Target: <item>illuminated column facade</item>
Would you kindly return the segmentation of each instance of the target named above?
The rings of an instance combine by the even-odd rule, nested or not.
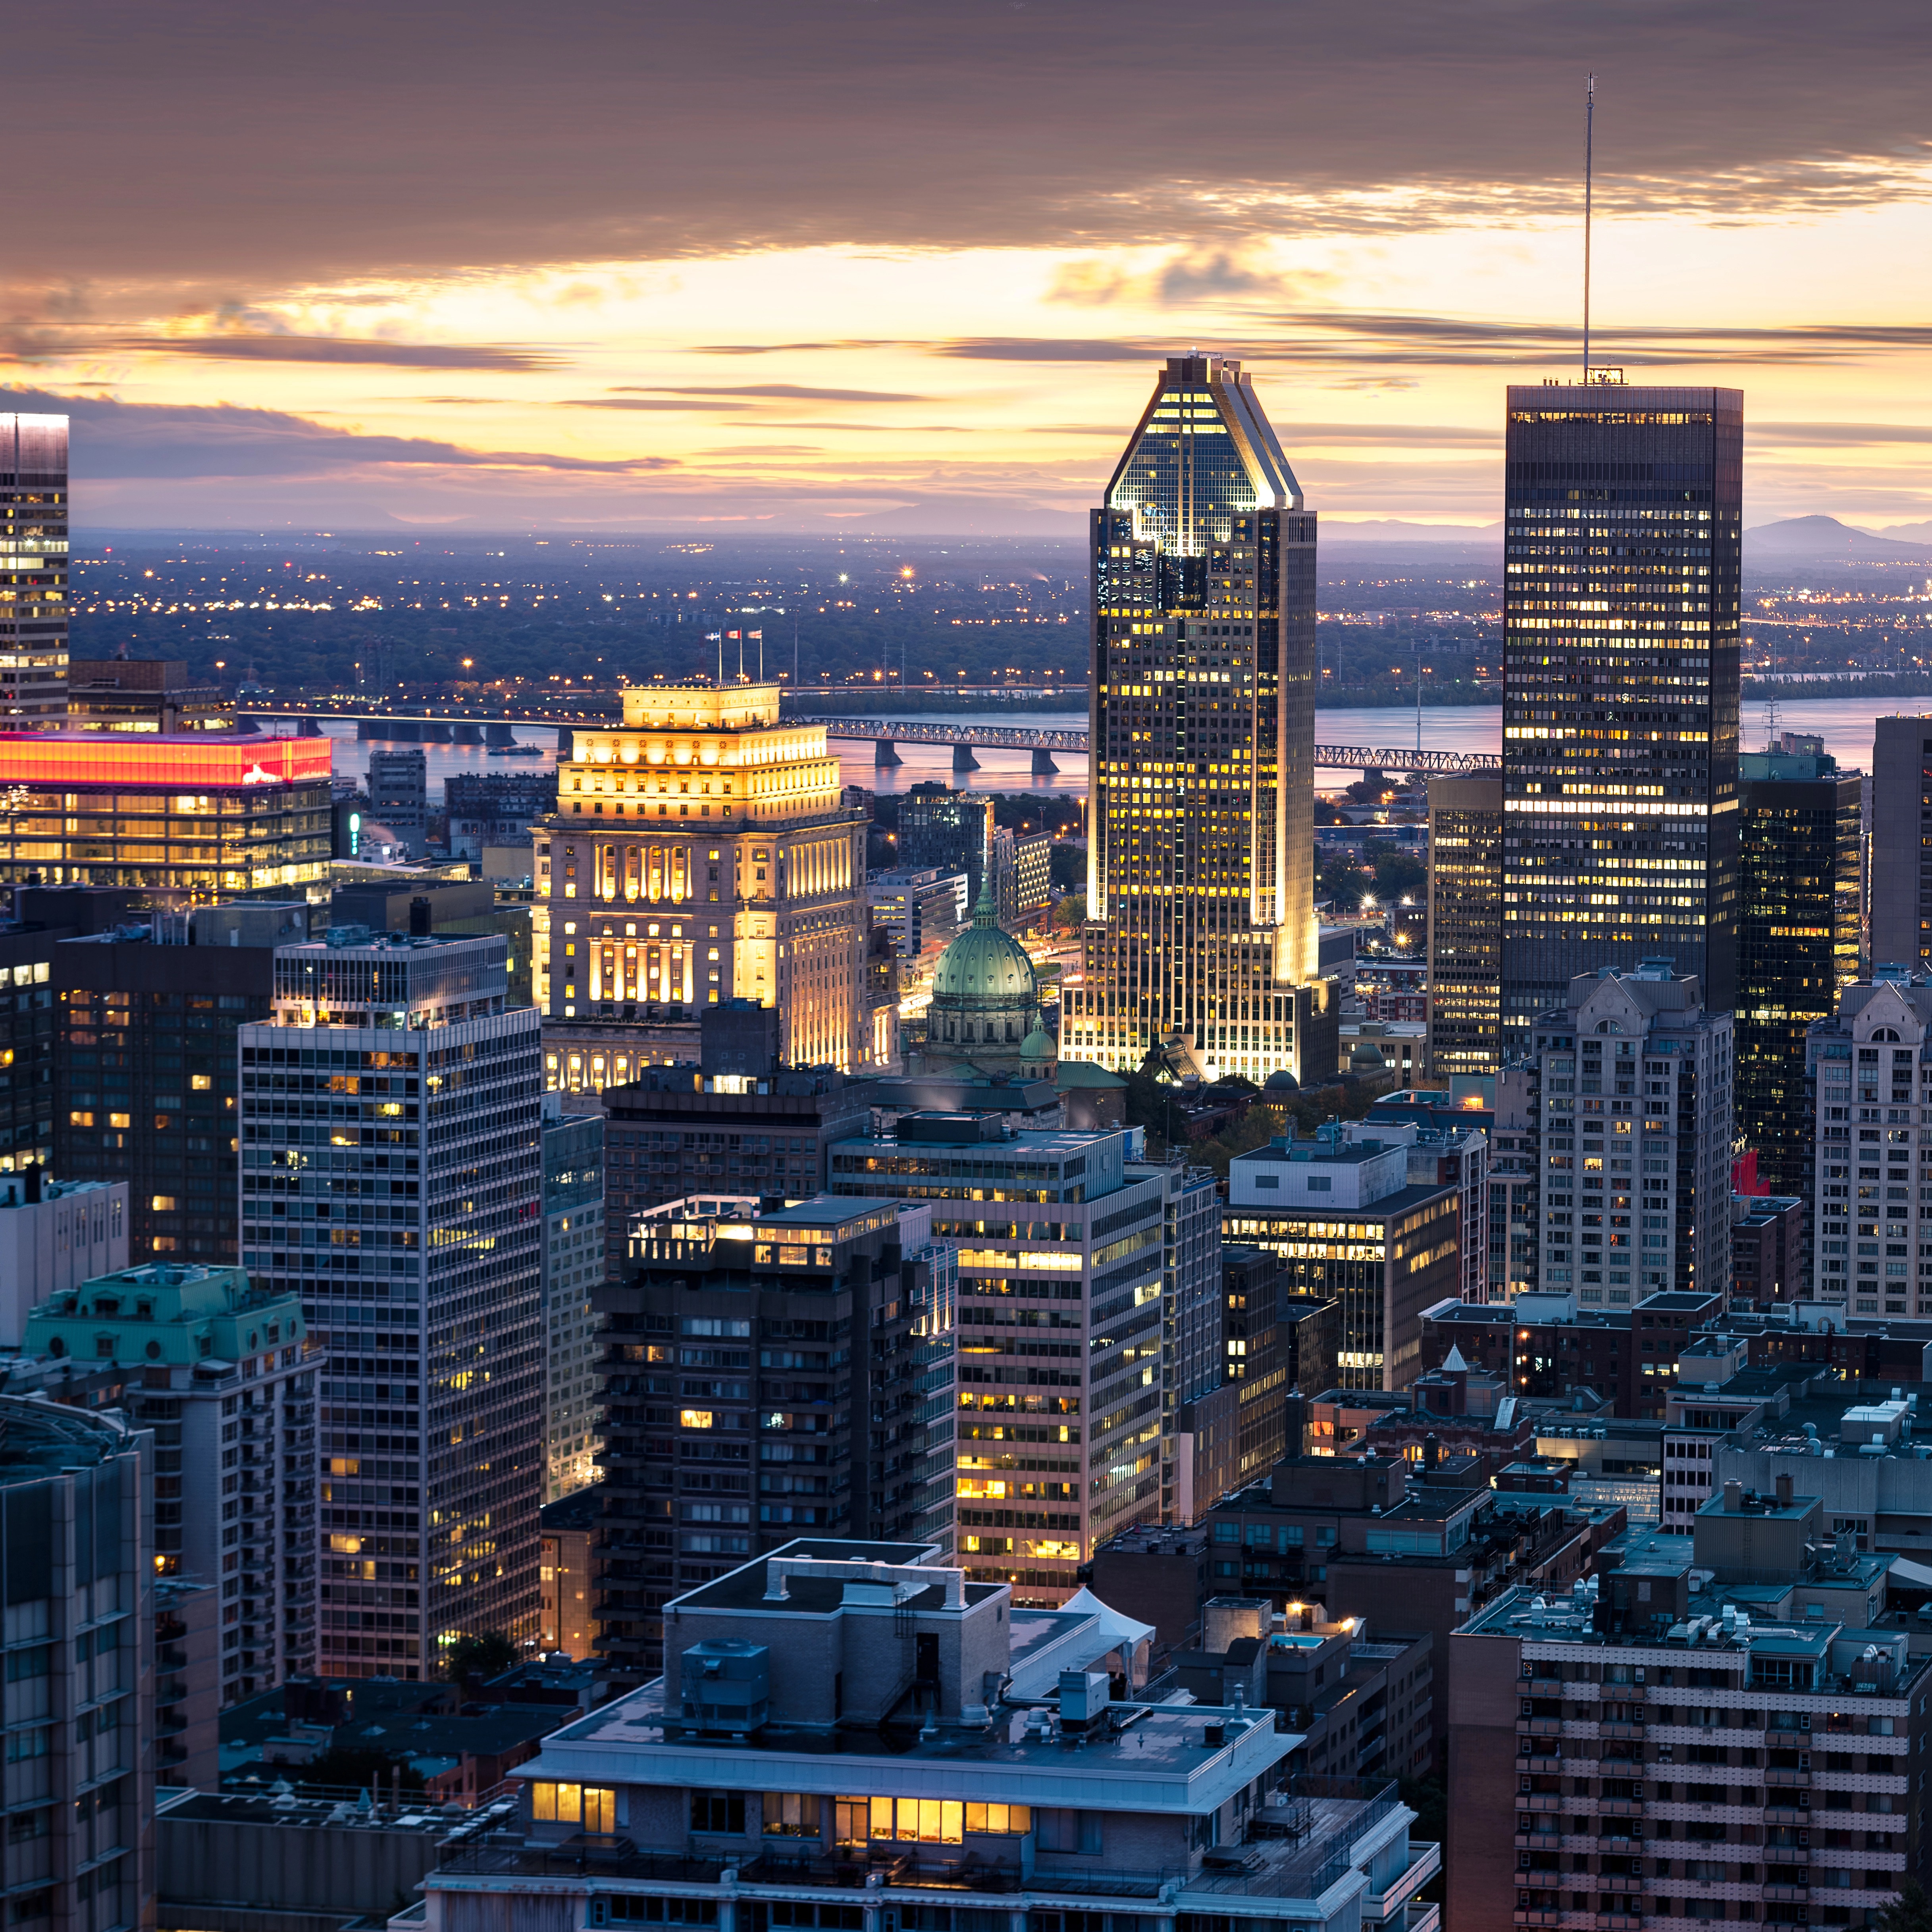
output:
[[[1068,989],[1061,1054],[1133,1071],[1154,1052],[1207,1076],[1332,1073],[1337,1027],[1330,986],[1320,981],[1312,892],[1316,524],[1246,376],[1231,361],[1190,356],[1169,361],[1090,526],[1094,592],[1088,902],[1082,986]]]
[[[545,1013],[546,1081],[551,1088],[588,1093],[631,1080],[650,1066],[697,1058],[701,1010],[735,996],[778,1008],[782,1058],[793,1065],[832,1064],[849,1072],[880,1062],[879,1028],[873,1023],[866,975],[863,807],[848,802],[822,726],[779,718],[778,687],[656,687],[627,691],[622,728],[576,734],[574,758],[560,767],[557,813],[536,828],[537,905],[533,923],[537,1003]]]
[[[68,419],[66,416],[0,413],[0,719],[10,730],[59,725],[66,716],[68,656]]]

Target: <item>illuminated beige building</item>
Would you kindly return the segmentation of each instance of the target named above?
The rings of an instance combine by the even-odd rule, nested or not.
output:
[[[1335,1065],[1338,1022],[1332,984],[1320,980],[1312,890],[1316,524],[1246,374],[1220,357],[1185,356],[1168,362],[1090,526],[1094,601],[1089,877],[1082,983],[1065,995],[1060,1054],[1131,1072],[1154,1054],[1204,1077],[1328,1076]]]
[[[574,1091],[595,1091],[634,1078],[644,1068],[698,1058],[698,1021],[705,1006],[737,997],[777,1008],[782,1060],[794,1065],[830,1064],[850,1072],[890,1061],[897,1014],[869,1000],[866,976],[865,808],[844,788],[822,725],[780,719],[777,686],[653,687],[626,691],[622,728],[577,733],[573,758],[560,766],[556,814],[536,826],[536,999],[545,1013],[546,1084]]]

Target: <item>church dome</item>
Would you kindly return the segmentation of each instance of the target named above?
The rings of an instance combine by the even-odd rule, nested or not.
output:
[[[1022,1060],[1028,1063],[1049,1061],[1057,1058],[1057,1046],[1053,1037],[1040,1028],[1036,1028],[1022,1043],[1019,1054]]]
[[[1293,1095],[1299,1092],[1298,1084],[1293,1074],[1286,1069],[1279,1069],[1269,1076],[1263,1085],[1263,1094]]]
[[[974,1010],[1034,1009],[1038,1000],[1034,964],[1022,945],[1000,928],[989,890],[985,890],[974,911],[972,927],[947,944],[935,968],[932,994],[933,1004]]]
[[[1388,1070],[1388,1063],[1381,1050],[1372,1040],[1358,1040],[1351,1051],[1349,1059],[1350,1069],[1355,1072],[1372,1074],[1385,1072]]]
[[[1000,928],[993,900],[990,869],[970,928],[946,946],[936,965],[928,1013],[928,1052],[939,1058],[967,1060],[986,1067],[1052,1057],[1053,1048],[1041,1027],[1036,971],[1022,945]],[[1044,1055],[1035,1054],[1036,1043],[1044,1046]]]

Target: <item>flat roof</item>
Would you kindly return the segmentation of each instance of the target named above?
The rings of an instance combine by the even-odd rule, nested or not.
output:
[[[757,1226],[811,1226],[823,1223],[842,1224],[884,1213],[896,1215],[902,1206],[919,1206],[888,1198],[836,1196],[821,1194],[756,1215]]]

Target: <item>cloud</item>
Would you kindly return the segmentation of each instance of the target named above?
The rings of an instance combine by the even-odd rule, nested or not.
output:
[[[1873,0],[1829,11],[1804,0],[1629,0],[1607,34],[1600,9],[1533,10],[1519,0],[1384,0],[1369,23],[1348,8],[1280,10],[1278,0],[1203,0],[1179,29],[1168,0],[957,0],[950,6],[880,7],[874,0],[731,0],[682,10],[584,0],[562,33],[537,35],[513,0],[340,0],[328,9],[262,9],[249,0],[196,0],[192,30],[142,0],[71,0],[9,22],[9,67],[35,80],[9,102],[9,136],[20,150],[60,154],[62,216],[34,232],[26,275],[46,285],[208,283],[213,297],[360,276],[426,276],[842,242],[887,247],[1184,245],[1208,257],[1256,235],[1382,232],[1572,216],[1582,72],[1598,73],[1598,207],[1719,222],[1784,218],[1926,194],[1926,43],[1921,0]]]
[[[755,406],[748,403],[725,400],[704,400],[613,396],[560,399],[550,406],[560,408],[594,409],[649,412],[674,412],[688,413],[712,413],[751,410]]]
[[[238,407],[137,404],[93,397],[67,396],[16,388],[0,388],[0,409],[66,415],[70,418],[73,471],[82,482],[136,478],[316,476],[350,469],[391,466],[424,469],[498,468],[537,472],[634,474],[675,467],[671,459],[652,457],[600,460],[538,454],[481,451],[432,440],[370,434],[332,428],[282,412]]]
[[[528,372],[560,368],[564,358],[527,349],[485,345],[412,344],[380,340],[261,332],[177,336],[164,335],[125,338],[115,345],[122,350],[223,359]]]
[[[1746,419],[1747,441],[1770,445],[1855,447],[1891,443],[1932,444],[1932,426],[1818,422],[1752,422]]]
[[[932,401],[933,398],[916,394],[810,387],[790,384],[776,383],[760,385],[669,386],[619,386],[612,393],[679,397],[722,397],[836,402],[904,404]]]

